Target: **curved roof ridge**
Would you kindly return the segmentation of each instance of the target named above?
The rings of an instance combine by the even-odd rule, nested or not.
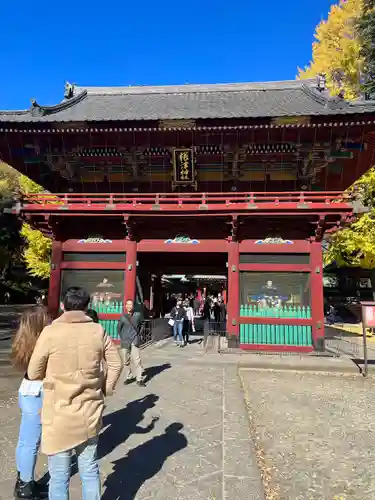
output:
[[[301,88],[305,81],[297,80],[287,80],[285,81],[257,82],[253,83],[230,83],[208,84],[195,84],[175,85],[153,86],[115,86],[113,87],[75,86],[75,92],[87,91],[88,95],[109,95],[154,94],[171,94],[194,93],[228,92],[282,90]]]
[[[36,101],[33,102],[31,110],[38,109],[39,112],[44,115],[48,115],[56,113],[65,110],[78,103],[82,100],[87,96],[87,91],[84,90],[79,93],[68,99],[64,99],[63,101],[58,104],[54,105],[46,106],[38,104]]]
[[[311,80],[301,80],[302,84],[301,86],[301,90],[309,97],[313,99],[318,103],[324,106],[328,104],[329,100],[329,95],[326,94],[315,89],[310,85],[306,84],[306,82],[310,82],[311,84]]]

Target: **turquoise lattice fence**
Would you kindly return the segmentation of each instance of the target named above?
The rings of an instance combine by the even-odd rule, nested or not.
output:
[[[90,301],[89,308],[94,310],[98,313],[109,314],[121,314],[123,311],[123,302],[121,301],[113,301],[109,304],[106,304],[98,302],[91,303]]]
[[[297,325],[249,324],[240,324],[240,344],[269,345],[312,346],[312,331],[311,326],[305,325]],[[287,306],[279,308],[262,308],[256,305],[242,305],[240,309],[240,317],[255,317],[295,319],[307,319],[311,318],[311,308],[307,307]]]
[[[114,301],[109,304],[105,304],[98,302],[89,304],[89,308],[93,309],[99,314],[121,314],[123,311],[123,301]],[[117,340],[119,339],[118,330],[118,319],[100,319],[99,322],[103,327],[106,332],[112,339]]]
[[[118,329],[118,320],[114,320],[110,319],[112,320],[99,320],[99,322],[103,327],[106,332],[111,338],[115,340],[119,340]]]
[[[265,308],[258,305],[253,305],[241,305],[240,312],[240,317],[256,317],[279,318],[306,319],[311,318],[311,309],[308,305],[307,307],[301,306],[288,306],[269,308]]]

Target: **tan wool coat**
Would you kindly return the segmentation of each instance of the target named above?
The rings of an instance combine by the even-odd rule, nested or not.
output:
[[[64,313],[43,330],[38,340],[28,367],[28,376],[30,380],[43,380],[42,435],[41,452],[50,455],[72,449],[99,434],[102,424],[102,415],[104,407],[104,396],[112,393],[121,373],[123,363],[116,348],[101,326],[95,323],[81,311],[70,311]],[[102,368],[103,361],[106,366],[106,376],[104,380]]]

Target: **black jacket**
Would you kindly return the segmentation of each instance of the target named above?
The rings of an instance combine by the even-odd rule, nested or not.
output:
[[[140,333],[144,323],[144,318],[142,312],[133,312],[133,315],[123,314],[120,319],[118,326],[118,332],[121,342],[121,348],[130,348],[131,345],[139,346],[140,340]]]
[[[172,319],[177,320],[175,321],[186,319],[186,311],[184,307],[182,306],[178,308],[175,306],[171,311],[170,315]]]
[[[219,322],[220,320],[220,314],[221,310],[219,305],[215,303],[210,304],[209,302],[206,302],[203,309],[203,319],[208,320],[211,322],[216,321],[214,322]]]

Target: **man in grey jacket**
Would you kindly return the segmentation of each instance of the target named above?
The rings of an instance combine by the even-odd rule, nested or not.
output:
[[[131,366],[132,361],[136,381],[139,386],[144,387],[145,383],[143,379],[143,369],[140,356],[140,334],[144,321],[143,314],[140,312],[135,312],[133,300],[130,299],[126,301],[125,308],[125,312],[119,320],[119,327],[118,331],[121,342],[121,346],[124,363],[125,379],[124,384],[126,385],[132,382],[134,378]]]

